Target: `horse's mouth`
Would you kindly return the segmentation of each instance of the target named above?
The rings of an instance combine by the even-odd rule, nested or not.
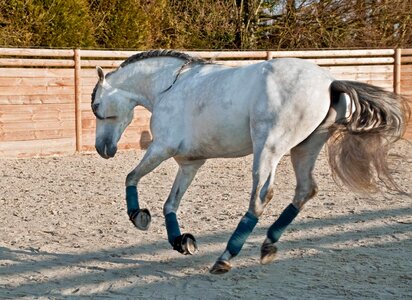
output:
[[[114,157],[117,151],[117,146],[109,144],[103,143],[101,144],[96,144],[95,146],[96,150],[101,157],[107,159]]]

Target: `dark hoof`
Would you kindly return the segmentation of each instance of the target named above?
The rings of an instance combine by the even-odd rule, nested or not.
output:
[[[173,245],[173,249],[185,255],[192,255],[198,251],[197,243],[196,240],[192,234],[187,233],[179,236],[175,238]]]
[[[275,258],[278,250],[274,243],[263,243],[262,247],[261,248],[261,264],[263,264],[263,265],[271,263]]]
[[[130,221],[139,229],[144,231],[148,230],[149,227],[151,222],[151,216],[149,210],[145,209],[140,209],[135,211],[130,214]]]
[[[218,262],[217,260],[211,269],[210,268],[210,273],[213,274],[222,274],[226,273],[230,271],[232,267],[230,263],[228,261],[218,260]]]

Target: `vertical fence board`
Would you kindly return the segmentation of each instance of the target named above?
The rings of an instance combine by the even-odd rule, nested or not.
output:
[[[401,94],[407,99],[412,109],[412,49],[401,49],[401,57],[400,86],[400,90]],[[412,140],[412,120],[410,120],[404,137],[407,139]]]
[[[74,49],[74,64],[75,66],[74,71],[75,93],[75,124],[76,146],[76,150],[77,152],[81,151],[82,145],[82,122],[81,103],[81,99],[82,95],[81,90],[81,58],[79,49]]]
[[[401,56],[402,50],[398,48],[398,49],[395,50],[394,63],[394,77],[393,81],[394,87],[393,89],[396,94],[401,94]]]

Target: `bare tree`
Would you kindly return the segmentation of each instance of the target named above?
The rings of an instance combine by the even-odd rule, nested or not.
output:
[[[411,45],[411,17],[412,1],[394,0],[390,1],[382,0],[326,0],[322,1],[310,0],[288,0],[286,1],[266,1],[267,5],[271,5],[272,15],[266,13],[261,15],[266,21],[259,29],[259,48],[273,48],[277,49],[290,48],[332,48],[355,47],[394,47]]]

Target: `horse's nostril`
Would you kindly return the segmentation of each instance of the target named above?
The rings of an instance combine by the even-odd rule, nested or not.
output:
[[[93,104],[92,105],[92,111],[95,112],[96,112],[99,106],[99,103],[95,103]]]

